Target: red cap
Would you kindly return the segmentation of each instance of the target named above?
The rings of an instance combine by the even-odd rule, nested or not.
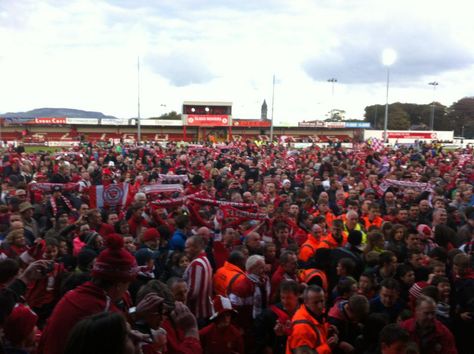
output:
[[[160,235],[157,229],[153,228],[147,228],[143,234],[142,238],[143,242],[151,241],[154,240],[158,240],[160,237]]]
[[[4,327],[5,338],[9,341],[14,345],[20,344],[34,329],[37,323],[38,317],[30,308],[24,305],[19,303],[14,308],[10,315],[7,318],[3,327]]]
[[[111,176],[112,174],[111,170],[107,168],[105,168],[104,170],[103,168],[102,175],[106,175]]]
[[[124,247],[123,237],[118,234],[109,234],[105,240],[106,248],[100,253],[95,262],[92,271],[91,277],[105,279],[111,281],[124,282],[133,280],[138,272],[136,260]]]

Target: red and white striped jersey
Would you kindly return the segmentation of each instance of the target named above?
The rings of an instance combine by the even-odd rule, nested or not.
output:
[[[184,278],[187,282],[188,288],[187,305],[191,311],[196,317],[198,319],[208,319],[212,314],[211,304],[212,298],[212,281],[213,271],[205,252],[203,252],[197,257],[191,261],[184,274]]]

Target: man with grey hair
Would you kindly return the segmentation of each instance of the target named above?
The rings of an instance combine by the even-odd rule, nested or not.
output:
[[[134,202],[137,203],[141,203],[146,204],[147,201],[146,194],[142,192],[137,192],[134,197]]]
[[[238,326],[245,331],[245,335],[246,341],[253,339],[249,331],[253,326],[254,319],[268,306],[270,293],[270,283],[268,278],[265,273],[265,260],[263,256],[257,255],[252,255],[247,260],[245,265],[246,271],[246,276],[235,282],[229,292],[229,298],[234,309],[238,311],[235,320]],[[251,346],[251,342],[246,342],[246,347]]]
[[[249,257],[245,263],[246,277],[237,283],[230,289],[229,298],[232,303],[232,305],[239,313],[237,316],[237,323],[243,328],[247,328],[252,325],[252,320],[260,314],[265,307],[267,307],[270,295],[270,283],[265,273],[265,257],[258,255],[253,255]]]
[[[350,233],[349,232],[354,230],[359,231],[362,233],[362,244],[365,245],[367,241],[367,236],[363,229],[362,225],[359,222],[359,215],[356,211],[352,210],[351,210],[346,213],[346,219],[344,223],[344,231],[348,234]]]
[[[252,316],[254,319],[261,313],[264,308],[266,308],[269,300],[270,292],[270,283],[268,278],[265,272],[265,258],[260,255],[252,255],[247,259],[246,264],[247,278],[254,283],[254,290],[252,296],[253,307]]]

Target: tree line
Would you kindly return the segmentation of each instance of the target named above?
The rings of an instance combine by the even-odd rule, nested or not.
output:
[[[454,136],[463,136],[466,138],[474,138],[474,97],[464,97],[448,107],[438,102],[434,102],[435,113],[434,116],[434,130],[454,130]],[[388,129],[393,130],[429,130],[433,106],[433,103],[429,104],[420,104],[396,102],[396,103],[389,104]],[[373,129],[383,129],[384,125],[385,104],[378,104],[365,107],[365,121],[370,122]]]

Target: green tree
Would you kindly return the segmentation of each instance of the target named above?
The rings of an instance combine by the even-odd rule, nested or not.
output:
[[[172,112],[165,113],[158,117],[153,117],[149,119],[154,119],[171,120],[177,120],[181,119],[181,115],[175,111],[170,111]]]
[[[328,118],[323,121],[328,122],[339,122],[344,121],[345,117],[345,110],[335,109],[334,109],[329,112],[328,111],[329,118]]]
[[[411,125],[410,118],[408,114],[404,109],[403,104],[399,103],[395,103],[390,105],[389,104],[388,125],[388,129],[393,130],[405,130],[409,129]]]
[[[423,104],[418,104],[406,103],[402,105],[409,116],[409,121],[410,119],[411,126],[423,128],[428,129],[430,121],[431,106]]]
[[[397,102],[389,105],[388,110],[388,129],[398,130],[402,129],[409,129],[411,125],[410,118],[408,114],[404,109],[403,104]],[[369,121],[374,129],[384,129],[385,109],[385,105],[373,105],[365,108],[365,121]]]
[[[364,114],[366,122],[370,122],[372,127],[375,129],[383,129],[384,120],[384,116],[385,106],[383,105],[373,105],[365,107],[365,114]]]
[[[389,129],[392,124],[396,126],[407,126],[406,120],[408,119],[408,127],[405,129],[429,129],[431,119],[432,105],[423,104],[405,103],[397,102],[389,105]],[[372,127],[379,129],[383,129],[384,125],[385,105],[373,105],[365,107],[365,120],[371,123]],[[447,107],[437,102],[435,104],[435,129],[440,130],[452,130],[449,126],[449,121],[445,119],[446,115]],[[392,119],[392,115],[395,123],[391,123]]]
[[[453,122],[453,126],[454,130],[456,136],[460,136],[464,131],[464,135],[466,138],[470,138],[474,137],[474,97],[464,97],[451,105],[447,111],[447,118]]]

